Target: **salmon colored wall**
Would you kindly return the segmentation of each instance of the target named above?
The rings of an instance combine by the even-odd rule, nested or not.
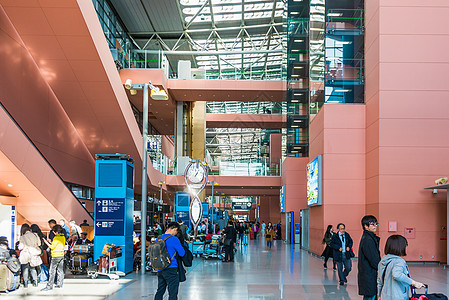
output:
[[[310,124],[310,160],[314,159],[319,155],[323,155],[323,206],[310,207],[309,214],[309,250],[315,253],[321,253],[323,247],[321,242],[325,229],[329,223],[335,225],[341,222],[345,223],[348,232],[354,240],[354,250],[357,250],[362,231],[359,220],[364,216],[365,205],[365,105],[343,105],[325,104],[319,113]]]
[[[281,221],[281,217],[279,203],[279,196],[261,196],[260,199],[260,213],[259,218],[260,222],[265,221],[266,223],[271,222],[275,224],[279,223]]]
[[[446,16],[449,12],[449,2],[434,0],[424,1],[366,1],[366,128],[366,175],[367,179],[366,198],[366,211],[378,215],[380,223],[381,251],[388,236],[392,234],[404,234],[404,227],[416,227],[416,239],[409,239],[407,260],[416,261],[446,261],[446,241],[440,239],[444,234],[441,229],[446,225],[446,192],[440,192],[437,196],[422,188],[432,185],[434,180],[449,174],[449,162],[447,155],[449,148],[449,100],[449,88],[446,77],[449,60],[448,48],[449,44],[449,20]],[[397,221],[398,232],[388,232],[388,221]]]
[[[299,215],[301,209],[307,208],[307,185],[306,168],[310,158],[304,157],[286,157],[283,162],[282,167],[282,177],[281,179],[282,185],[286,185],[286,212],[294,211],[295,224],[300,222],[300,213]]]
[[[0,101],[31,140],[52,166],[65,181],[88,186],[94,186],[94,160],[78,133],[43,76],[28,50],[25,46],[4,10],[0,6],[0,78]]]
[[[272,134],[274,133],[270,134],[270,163],[273,164],[279,165],[281,161],[282,157],[282,134]]]
[[[174,142],[171,136],[162,135],[161,140],[161,144],[162,153],[167,156],[170,160],[174,160]]]

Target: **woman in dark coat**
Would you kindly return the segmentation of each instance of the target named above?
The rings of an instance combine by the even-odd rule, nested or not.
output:
[[[333,234],[334,234],[333,229],[333,225],[328,225],[326,232],[323,239],[323,244],[326,244],[326,246],[321,256],[324,257],[324,265],[323,263],[324,269],[327,269],[327,263],[330,257],[334,258],[333,257],[333,250],[330,246],[330,244]],[[336,271],[336,264],[334,260],[333,266],[333,270]]]
[[[381,259],[380,257],[379,244],[380,238],[375,234],[378,225],[377,220],[373,215],[369,215],[362,218],[362,228],[364,229],[362,237],[360,242],[358,254],[358,281],[359,295],[362,295],[364,300],[371,300],[373,299],[377,300],[377,275],[378,265]]]

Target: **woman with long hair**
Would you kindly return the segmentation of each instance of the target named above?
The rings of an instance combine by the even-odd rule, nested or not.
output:
[[[323,263],[324,269],[327,269],[327,263],[330,257],[333,257],[333,250],[330,246],[331,238],[332,240],[332,235],[334,234],[333,229],[333,225],[328,225],[322,241],[323,244],[326,244],[326,246],[321,256],[325,257],[324,258],[324,265]],[[333,270],[336,271],[336,265],[334,261]]]
[[[36,268],[42,264],[42,261],[40,256],[41,252],[40,245],[41,247],[41,241],[37,234],[33,233],[30,228],[29,224],[23,224],[21,230],[21,234],[19,242],[19,250],[21,250],[19,257],[23,273],[22,272],[24,287],[27,288],[30,281],[33,285],[33,286],[37,287],[38,283],[37,272]]]

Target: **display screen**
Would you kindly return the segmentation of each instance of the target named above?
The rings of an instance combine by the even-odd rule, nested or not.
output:
[[[307,164],[307,205],[310,206],[318,205],[322,205],[322,157],[320,154],[319,156]]]

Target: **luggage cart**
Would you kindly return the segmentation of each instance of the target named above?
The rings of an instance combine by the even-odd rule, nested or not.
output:
[[[211,241],[206,243],[204,246],[203,258],[207,259],[212,258],[220,259],[224,259],[224,254],[222,250],[221,239],[221,235],[213,235]]]
[[[93,244],[87,245],[75,245],[70,253],[69,268],[72,274],[87,274],[87,267],[92,263],[93,255]]]
[[[194,241],[196,242],[190,242],[188,245],[189,249],[192,253],[194,256],[199,257],[203,254],[204,250],[204,247],[205,243],[203,242],[198,242]]]
[[[109,277],[109,279],[114,280],[118,280],[120,276],[125,276],[125,273],[121,272],[117,270],[117,257],[121,257],[122,253],[120,246],[118,246],[109,249],[107,256],[105,255],[99,257],[98,264],[96,264],[96,267],[91,267],[93,264],[87,268],[88,276],[94,279],[101,275]]]

